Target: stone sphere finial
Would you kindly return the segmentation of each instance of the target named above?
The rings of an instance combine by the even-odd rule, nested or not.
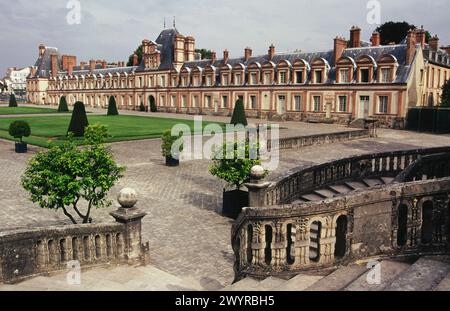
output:
[[[252,167],[250,173],[250,177],[251,179],[260,180],[264,178],[265,174],[265,170],[262,166],[258,165],[256,165]]]
[[[133,208],[136,204],[138,200],[137,197],[137,193],[134,189],[130,188],[123,188],[119,193],[117,199],[122,208]]]

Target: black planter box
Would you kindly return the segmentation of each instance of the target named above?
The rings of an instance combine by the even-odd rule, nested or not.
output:
[[[235,219],[238,217],[244,207],[248,207],[249,203],[248,192],[240,190],[235,190],[231,191],[223,191],[223,208],[222,212],[223,216]]]
[[[16,142],[15,145],[15,152],[18,153],[26,153],[27,151],[27,144],[22,142]]]
[[[179,166],[179,160],[177,159],[175,159],[169,156],[167,157],[166,158],[166,166],[174,167]]]

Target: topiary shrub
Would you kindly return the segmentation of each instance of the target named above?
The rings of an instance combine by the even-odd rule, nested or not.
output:
[[[67,103],[65,95],[64,97],[63,95],[60,99],[58,108],[58,112],[61,113],[69,112],[69,109]]]
[[[230,124],[236,125],[240,124],[245,126],[249,125],[248,124],[245,113],[243,101],[240,99],[239,98],[236,102],[235,106],[231,120]]]
[[[68,134],[72,132],[74,137],[82,137],[84,136],[85,128],[89,125],[86,113],[84,104],[81,102],[76,102],[73,110],[71,119],[68,130]]]
[[[145,107],[143,103],[141,101],[139,109],[141,112],[145,112]]]
[[[29,137],[31,134],[31,130],[29,125],[26,121],[22,121],[18,120],[11,123],[9,127],[9,135],[17,139],[22,143],[23,137]]]
[[[107,114],[109,116],[115,116],[119,115],[118,109],[117,108],[116,101],[114,96],[111,96],[109,99],[108,109]]]
[[[11,94],[10,96],[9,103],[9,107],[18,107],[17,102],[15,95],[16,94]]]
[[[150,97],[150,111],[153,112],[157,112],[157,108],[154,97]]]

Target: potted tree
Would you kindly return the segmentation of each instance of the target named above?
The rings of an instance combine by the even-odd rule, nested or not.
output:
[[[31,130],[29,124],[25,121],[14,121],[14,122],[10,124],[9,130],[9,134],[16,139],[19,139],[19,141],[15,143],[15,152],[18,153],[26,153],[27,151],[27,144],[23,141],[23,137],[29,137],[31,134]]]
[[[172,167],[179,166],[179,162],[180,154],[183,150],[182,134],[181,132],[179,136],[172,136],[172,134],[170,130],[168,130],[163,133],[162,138],[162,143],[161,147],[162,155],[165,157],[166,165]],[[172,148],[173,146],[178,140],[180,142],[178,148]],[[177,150],[172,150],[172,149],[176,149]]]
[[[229,184],[223,190],[223,208],[222,213],[224,216],[236,219],[241,212],[243,207],[249,206],[248,191],[241,190],[244,183],[249,181],[251,168],[256,165],[261,165],[261,160],[258,158],[254,159],[249,155],[254,154],[258,154],[258,145],[250,146],[249,141],[244,141],[240,142],[230,142],[223,144],[219,151],[214,153],[213,159],[213,163],[210,168],[210,173]]]

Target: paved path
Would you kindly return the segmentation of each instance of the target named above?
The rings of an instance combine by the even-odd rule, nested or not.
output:
[[[160,140],[145,140],[112,144],[113,151],[119,163],[128,166],[125,176],[111,192],[113,197],[122,187],[131,187],[138,190],[140,199],[138,205],[150,214],[143,220],[144,240],[150,241],[151,249],[151,262],[155,267],[179,277],[187,276],[194,278],[206,288],[215,289],[228,285],[233,279],[233,257],[230,242],[230,231],[232,222],[220,215],[222,184],[208,173],[209,160],[201,160],[182,163],[179,168],[165,167],[160,152]],[[18,155],[13,152],[13,143],[0,139],[0,231],[21,227],[33,227],[68,223],[61,213],[41,209],[28,201],[27,195],[20,185],[20,177],[24,170],[27,161],[39,149],[33,146],[27,155]],[[282,152],[280,167],[269,175],[269,180],[291,169],[358,154],[450,144],[450,136],[437,136],[399,131],[381,130],[379,139],[365,139],[335,144],[309,147],[299,150]],[[114,207],[108,209],[95,211],[93,216],[96,221],[113,221],[108,214]]]

